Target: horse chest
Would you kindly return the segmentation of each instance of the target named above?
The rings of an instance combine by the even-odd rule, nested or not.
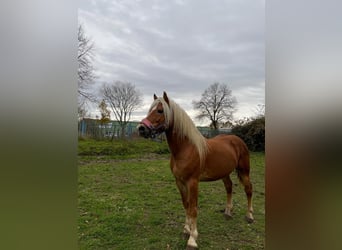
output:
[[[195,177],[195,176],[199,177],[200,173],[200,169],[198,164],[194,164],[188,161],[190,160],[186,159],[182,160],[177,160],[173,159],[170,164],[171,170],[174,176],[179,179],[183,179],[185,180],[191,177]]]

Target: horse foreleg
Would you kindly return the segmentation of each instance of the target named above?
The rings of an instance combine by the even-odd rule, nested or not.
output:
[[[187,238],[190,234],[190,219],[188,216],[187,212],[189,204],[188,197],[187,193],[188,194],[186,185],[180,180],[176,179],[176,184],[178,188],[181,195],[182,199],[183,206],[186,212],[186,216],[185,223],[183,231],[184,234]]]
[[[187,184],[188,196],[189,205],[187,211],[187,218],[189,219],[190,225],[190,236],[187,243],[187,248],[188,250],[193,249],[197,249],[197,245],[196,241],[198,236],[197,225],[197,211],[198,191],[198,180],[194,179],[190,179]]]

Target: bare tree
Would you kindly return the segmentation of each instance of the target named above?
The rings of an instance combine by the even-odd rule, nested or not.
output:
[[[100,111],[101,115],[100,122],[102,125],[109,122],[110,120],[110,110],[108,108],[106,103],[104,99],[100,102],[100,103],[98,107]]]
[[[214,129],[218,129],[219,125],[225,123],[231,123],[233,118],[233,114],[235,111],[235,107],[237,102],[235,97],[232,94],[232,90],[225,84],[214,83],[207,88],[202,95],[201,99],[198,101],[192,101],[194,108],[199,112],[196,118],[200,120],[207,119],[211,121],[211,125]]]
[[[94,43],[90,39],[90,38],[86,36],[83,26],[79,24],[78,29],[78,58],[77,56],[78,62],[78,110],[83,111],[86,109],[85,104],[88,101],[95,102],[96,98],[91,93],[89,90],[89,86],[94,82],[95,77],[94,72],[94,68],[92,63],[94,55]]]
[[[100,127],[101,129],[100,137],[102,138],[104,136],[108,136],[111,134],[108,134],[107,128],[106,124],[110,122],[110,111],[108,108],[107,104],[104,99],[103,99],[98,106],[101,116],[101,117],[99,121],[101,125]]]
[[[79,104],[78,107],[78,119],[79,121],[83,119],[87,116],[89,115],[86,109],[84,104],[82,105]]]
[[[255,109],[254,113],[256,114],[256,118],[266,117],[265,116],[265,104],[258,104],[256,108]]]
[[[115,118],[118,122],[120,126],[121,130],[121,136],[124,137],[125,133],[126,127],[131,118],[132,112],[137,109],[142,102],[141,95],[140,91],[137,90],[134,85],[128,82],[122,82],[118,81],[111,85],[104,84],[101,91],[102,91],[103,97],[110,106],[114,114]]]

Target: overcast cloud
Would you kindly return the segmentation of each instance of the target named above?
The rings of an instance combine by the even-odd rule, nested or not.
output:
[[[133,120],[139,120],[145,115],[155,92],[159,97],[164,90],[187,111],[193,119],[195,114],[191,104],[192,100],[199,100],[204,90],[211,84],[215,82],[226,83],[232,90],[238,102],[235,118],[253,116],[257,105],[265,103],[264,40],[264,1],[258,0],[243,1],[239,0],[167,0],[121,1],[90,0],[80,1],[79,14],[79,20],[84,26],[86,34],[91,37],[95,44],[95,64],[97,79],[93,87],[94,93],[104,82],[109,83],[119,80],[132,82],[143,94],[144,104],[133,116]]]

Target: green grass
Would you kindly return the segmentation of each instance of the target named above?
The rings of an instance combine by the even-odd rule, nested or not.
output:
[[[80,141],[79,148],[79,197],[78,201],[79,213],[79,249],[167,249],[168,244],[173,249],[185,249],[187,240],[182,237],[182,230],[185,218],[180,196],[173,177],[169,167],[168,153],[164,150],[158,152],[158,148],[165,149],[165,143],[153,145],[157,143],[147,140],[140,140],[131,142],[114,142]],[[235,173],[232,179],[234,184],[233,197],[234,207],[232,220],[226,220],[220,211],[225,207],[226,197],[223,181],[200,183],[198,224],[199,236],[197,243],[201,249],[264,249],[265,234],[264,185],[264,153],[251,153],[251,176],[255,191],[253,195],[255,224],[248,224],[244,219],[246,208],[246,198],[242,186],[239,184]],[[135,144],[133,150],[129,149],[127,155],[94,154],[86,154],[85,151],[92,147],[98,151],[95,152],[108,152],[122,146],[121,143],[126,146]]]

